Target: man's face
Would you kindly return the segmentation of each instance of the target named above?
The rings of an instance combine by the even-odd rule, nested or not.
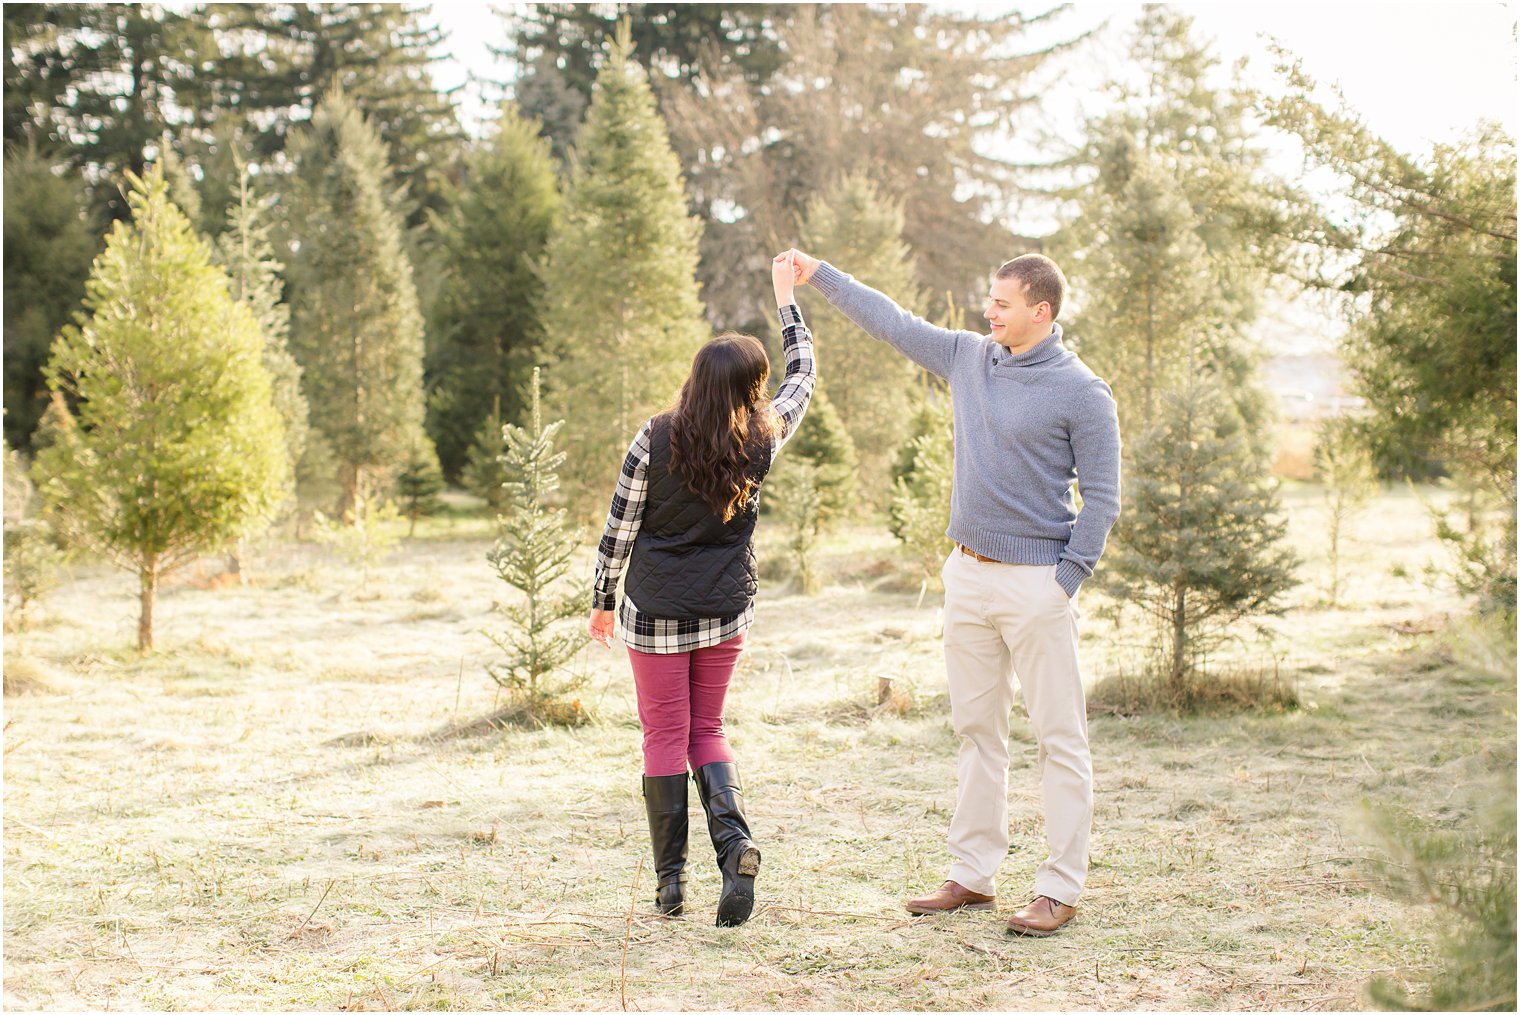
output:
[[[1027,302],[1026,285],[1021,279],[1010,277],[993,279],[984,316],[991,323],[991,339],[1014,352],[1026,351],[1049,334],[1051,329],[1050,304],[1044,301],[1031,305]]]

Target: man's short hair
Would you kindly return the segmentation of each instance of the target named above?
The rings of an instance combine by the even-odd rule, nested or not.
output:
[[[1041,302],[1049,302],[1051,309],[1051,319],[1055,320],[1059,315],[1066,290],[1066,280],[1060,268],[1048,256],[1030,252],[1003,263],[996,272],[996,279],[1016,278],[1026,287],[1029,305],[1033,306]]]

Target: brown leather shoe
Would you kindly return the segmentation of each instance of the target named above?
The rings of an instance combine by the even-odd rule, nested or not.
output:
[[[991,895],[986,895],[970,891],[954,881],[946,881],[938,890],[928,895],[907,900],[905,904],[908,911],[917,915],[928,915],[965,909],[970,910],[986,910],[995,908],[995,898]]]
[[[1024,936],[1047,937],[1052,935],[1075,916],[1076,908],[1059,902],[1046,896],[1039,896],[1027,906],[1017,911],[1007,922],[1007,933]]]

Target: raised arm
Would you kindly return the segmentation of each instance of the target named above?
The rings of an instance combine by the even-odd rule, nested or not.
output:
[[[816,386],[816,362],[813,351],[811,334],[794,299],[795,261],[787,254],[780,254],[773,260],[773,281],[783,337],[783,351],[786,364],[784,377],[771,405],[781,421],[781,426],[774,437],[772,451],[773,457],[796,431],[805,414]]]
[[[979,337],[968,332],[951,330],[933,325],[896,304],[892,299],[824,262],[794,249],[781,256],[792,255],[796,265],[795,278],[797,282],[809,283],[849,319],[873,337],[889,345],[926,369],[942,377],[948,377],[957,354],[964,343],[979,341]]]

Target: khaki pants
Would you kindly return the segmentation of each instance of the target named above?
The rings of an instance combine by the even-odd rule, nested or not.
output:
[[[1086,706],[1077,653],[1078,608],[1055,581],[1055,567],[985,563],[955,549],[942,570],[945,585],[944,642],[953,728],[960,739],[956,807],[949,830],[950,878],[973,892],[995,894],[995,877],[1008,848],[1008,739],[1014,680],[1018,681],[1039,747],[1038,759],[1049,856],[1036,871],[1034,892],[1074,906],[1085,882],[1093,806],[1092,767],[1087,735]]]

